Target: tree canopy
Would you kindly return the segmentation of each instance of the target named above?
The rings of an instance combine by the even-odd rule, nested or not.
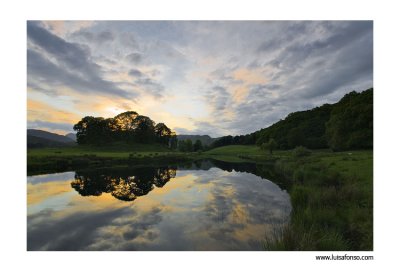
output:
[[[128,111],[117,115],[113,118],[108,118],[88,116],[81,119],[73,128],[77,133],[77,140],[78,144],[91,144],[98,145],[122,141],[128,143],[158,143],[176,148],[176,134],[163,123],[156,124],[151,118],[141,115],[134,111]]]

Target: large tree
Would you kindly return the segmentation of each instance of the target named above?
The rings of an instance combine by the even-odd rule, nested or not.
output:
[[[167,127],[164,123],[158,123],[155,127],[154,129],[157,141],[165,145],[168,145],[171,137],[172,137],[172,133],[171,129]]]
[[[112,133],[110,128],[110,124],[112,124],[112,119],[106,119],[99,117],[87,116],[83,118],[78,123],[74,125],[73,129],[77,132],[77,140],[78,144],[103,144],[112,141]]]
[[[111,118],[105,119],[101,117],[86,116],[73,127],[77,132],[77,140],[78,144],[102,144],[119,141],[123,141],[129,143],[133,143],[137,142],[144,143],[151,143],[158,142],[175,149],[177,144],[176,134],[163,123],[155,124],[155,122],[149,117],[141,115],[134,111],[128,111]]]
[[[137,142],[144,143],[150,143],[154,141],[155,135],[155,122],[148,117],[146,116],[139,115],[134,120],[136,128],[135,131],[135,139]]]
[[[135,119],[139,116],[137,112],[133,111],[129,111],[119,114],[113,118],[115,122],[115,129],[116,133],[115,134],[117,139],[123,140],[129,142],[133,142],[134,140],[135,131],[137,127],[137,122],[136,124]]]
[[[115,116],[114,119],[116,122],[116,126],[117,126],[119,130],[124,131],[134,130],[136,127],[136,125],[134,121],[139,115],[137,112],[133,111],[126,111],[128,112],[124,112]]]
[[[268,142],[269,143],[263,143],[261,146],[262,149],[265,150],[269,150],[269,151],[272,156],[273,152],[273,149],[274,151],[277,147],[278,146],[276,141],[275,140],[271,138]]]

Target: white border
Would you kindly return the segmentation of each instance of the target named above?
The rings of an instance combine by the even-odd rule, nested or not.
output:
[[[379,266],[395,267],[399,225],[396,217],[398,213],[396,198],[398,191],[399,176],[395,172],[400,160],[398,147],[399,129],[398,83],[399,43],[397,24],[398,8],[394,5],[386,2],[360,1],[286,1],[223,1],[211,0],[193,1],[163,0],[131,1],[85,1],[79,0],[57,1],[14,1],[2,2],[1,15],[1,53],[2,97],[1,116],[3,120],[1,135],[2,180],[1,209],[1,266],[7,271],[115,271],[121,269],[127,270],[162,271],[254,271],[277,270],[338,271],[338,269],[368,271],[375,271]],[[34,19],[105,19],[132,20],[143,19],[264,20],[333,20],[374,20],[374,138],[375,142],[374,155],[374,223],[375,247],[374,251],[375,261],[356,261],[316,262],[314,256],[324,252],[128,252],[70,252],[66,253],[52,252],[26,252],[26,153],[26,20]]]

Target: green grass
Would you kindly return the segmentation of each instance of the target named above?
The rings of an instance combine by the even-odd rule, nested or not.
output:
[[[243,146],[239,145],[219,147],[205,152],[182,153],[174,152],[164,146],[156,145],[135,145],[116,145],[100,147],[84,147],[80,146],[63,148],[28,149],[28,173],[36,173],[94,166],[98,167],[127,164],[132,165],[152,165],[191,161],[209,158],[229,162],[256,162],[258,170],[257,174],[273,180],[289,192],[293,208],[290,223],[282,227],[271,237],[266,237],[264,247],[269,250],[373,250],[373,154],[371,150],[365,151],[334,152],[327,150],[312,150],[310,154],[299,156],[293,151],[274,151],[272,155],[256,146]]]
[[[325,151],[314,151],[311,155],[305,158],[288,157],[278,160],[275,165],[275,170],[290,182],[289,192],[293,209],[290,224],[275,236],[266,238],[265,248],[271,250],[373,250],[373,160],[372,151],[331,152]]]
[[[260,150],[257,146],[239,145],[232,145],[228,146],[225,146],[216,148],[203,153],[214,155],[229,155],[236,156],[240,154],[247,155],[264,155],[265,153],[264,151]]]
[[[95,155],[100,157],[121,158],[128,157],[130,154],[135,152],[144,155],[148,155],[156,153],[171,153],[172,151],[166,147],[161,145],[153,144],[134,144],[130,145],[124,144],[113,144],[115,145],[101,146],[79,146],[55,148],[28,149],[28,157],[44,157],[48,156],[59,157],[72,156]]]
[[[244,146],[236,145],[217,148],[204,153],[216,159],[230,161],[237,159],[255,161],[261,170],[263,164],[269,162],[274,164],[274,172],[280,176],[290,195],[293,208],[290,223],[280,227],[272,237],[266,237],[264,245],[265,250],[373,250],[373,155],[372,150],[339,152],[333,152],[329,150],[312,150],[310,154],[300,156],[294,151],[275,151],[271,155],[255,146]]]
[[[135,163],[139,165],[148,164],[164,163],[189,160],[187,154],[172,151],[165,146],[154,144],[136,144],[132,145],[122,144],[115,144],[107,146],[79,146],[56,148],[28,149],[27,154],[27,160],[28,174],[37,174],[79,169],[85,167],[97,167],[121,165],[125,165]]]
[[[272,163],[274,169],[273,180],[287,189],[290,195],[293,208],[289,224],[281,227],[279,231],[272,236],[265,239],[265,250],[373,250],[373,155],[372,150],[340,152],[333,152],[329,150],[313,150],[299,154],[298,150],[276,151],[271,154],[255,146],[247,146],[235,145],[221,147],[204,152],[202,156],[230,162],[252,161],[257,163],[259,172],[257,174],[270,178],[268,172]]]
[[[270,162],[275,160],[279,158],[290,156],[290,151],[274,151],[272,155],[268,152],[260,149],[258,146],[252,145],[232,145],[220,147],[204,152],[204,155],[212,158],[229,162],[244,162],[248,161],[265,162]]]

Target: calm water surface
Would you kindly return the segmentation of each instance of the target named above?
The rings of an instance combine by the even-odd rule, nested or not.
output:
[[[78,171],[28,177],[27,189],[28,193],[27,244],[28,250],[262,250],[262,240],[281,224],[288,220],[291,209],[289,194],[270,181],[246,172],[226,171],[211,165],[208,161],[205,165],[183,169],[175,167],[145,168],[136,169],[122,168]]]

